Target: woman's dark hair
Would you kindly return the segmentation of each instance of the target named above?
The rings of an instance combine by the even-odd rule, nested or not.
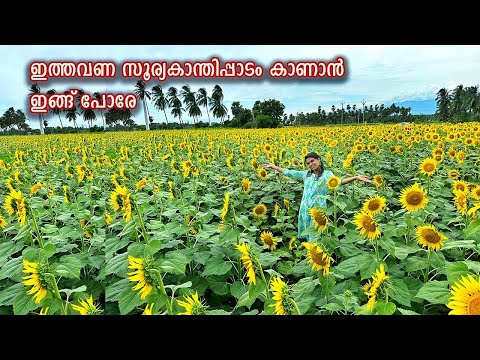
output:
[[[324,170],[324,166],[323,162],[320,157],[316,152],[310,152],[306,155],[305,155],[304,159],[305,163],[308,158],[312,158],[319,159],[320,161],[320,172],[318,176],[319,177],[323,174]],[[307,174],[307,176],[311,175],[313,172],[310,170]]]

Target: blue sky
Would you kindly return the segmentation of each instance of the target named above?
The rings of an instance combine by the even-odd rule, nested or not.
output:
[[[32,61],[114,61],[119,69],[124,61],[177,61],[182,62],[208,61],[215,55],[222,61],[254,61],[266,70],[276,61],[333,61],[339,56],[346,59],[347,77],[341,80],[335,79],[296,80],[274,79],[267,76],[263,80],[235,79],[180,79],[173,81],[168,79],[160,84],[165,92],[171,85],[180,88],[187,83],[193,92],[204,86],[210,94],[216,83],[223,88],[224,102],[230,112],[231,103],[238,100],[243,107],[251,109],[255,101],[275,99],[284,104],[287,115],[299,112],[315,112],[320,105],[328,112],[332,105],[340,107],[342,102],[360,107],[362,99],[366,99],[366,106],[377,104],[411,106],[413,114],[431,113],[435,112],[435,96],[440,88],[454,89],[457,85],[471,86],[480,85],[480,45],[250,45],[69,45],[0,45],[0,57],[2,61],[0,68],[0,116],[10,107],[26,112],[31,128],[38,128],[37,115],[29,113],[28,100],[29,87],[32,83],[29,79],[29,66]],[[137,78],[105,80],[95,79],[50,80],[39,84],[43,93],[52,88],[62,92],[72,88],[81,88],[90,93],[97,92],[125,93],[133,91]],[[149,104],[149,110],[156,122],[164,122],[164,115],[153,108],[153,104]],[[140,124],[144,123],[142,108],[140,104],[134,112],[134,120]],[[49,126],[59,125],[58,117],[48,116]],[[156,79],[146,83],[149,89],[158,83]],[[204,110],[201,120],[209,121]],[[170,122],[174,118],[167,112]],[[99,118],[97,124],[102,125]]]

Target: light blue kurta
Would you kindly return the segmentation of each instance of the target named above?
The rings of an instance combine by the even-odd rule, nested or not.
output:
[[[313,173],[309,176],[307,176],[310,170],[305,170],[301,171],[288,169],[283,169],[283,174],[288,177],[303,180],[304,188],[298,216],[298,239],[306,237],[309,241],[314,235],[299,235],[307,228],[313,224],[313,219],[309,213],[309,209],[317,206],[322,208],[326,208],[326,196],[328,191],[327,182],[330,177],[334,175],[331,170],[325,170],[319,178]]]

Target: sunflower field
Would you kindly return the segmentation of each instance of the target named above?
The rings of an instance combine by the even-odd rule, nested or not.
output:
[[[393,315],[480,314],[480,122],[452,124],[366,125],[314,127],[290,127],[260,130],[214,129],[2,137],[0,152],[0,314],[79,315],[282,315]],[[302,158],[310,151],[316,151],[335,176],[328,183],[327,207],[309,209],[315,223],[300,235],[311,235],[308,241],[298,239],[297,221],[304,183],[261,166],[268,162],[287,169],[307,170]],[[339,186],[339,179],[360,174],[371,177],[373,184],[356,181]]]

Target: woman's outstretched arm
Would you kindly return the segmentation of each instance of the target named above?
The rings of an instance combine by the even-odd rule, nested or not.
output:
[[[342,186],[343,184],[347,184],[355,180],[358,180],[363,181],[368,183],[372,183],[373,182],[368,176],[362,175],[355,175],[357,176],[342,179],[341,182]]]

